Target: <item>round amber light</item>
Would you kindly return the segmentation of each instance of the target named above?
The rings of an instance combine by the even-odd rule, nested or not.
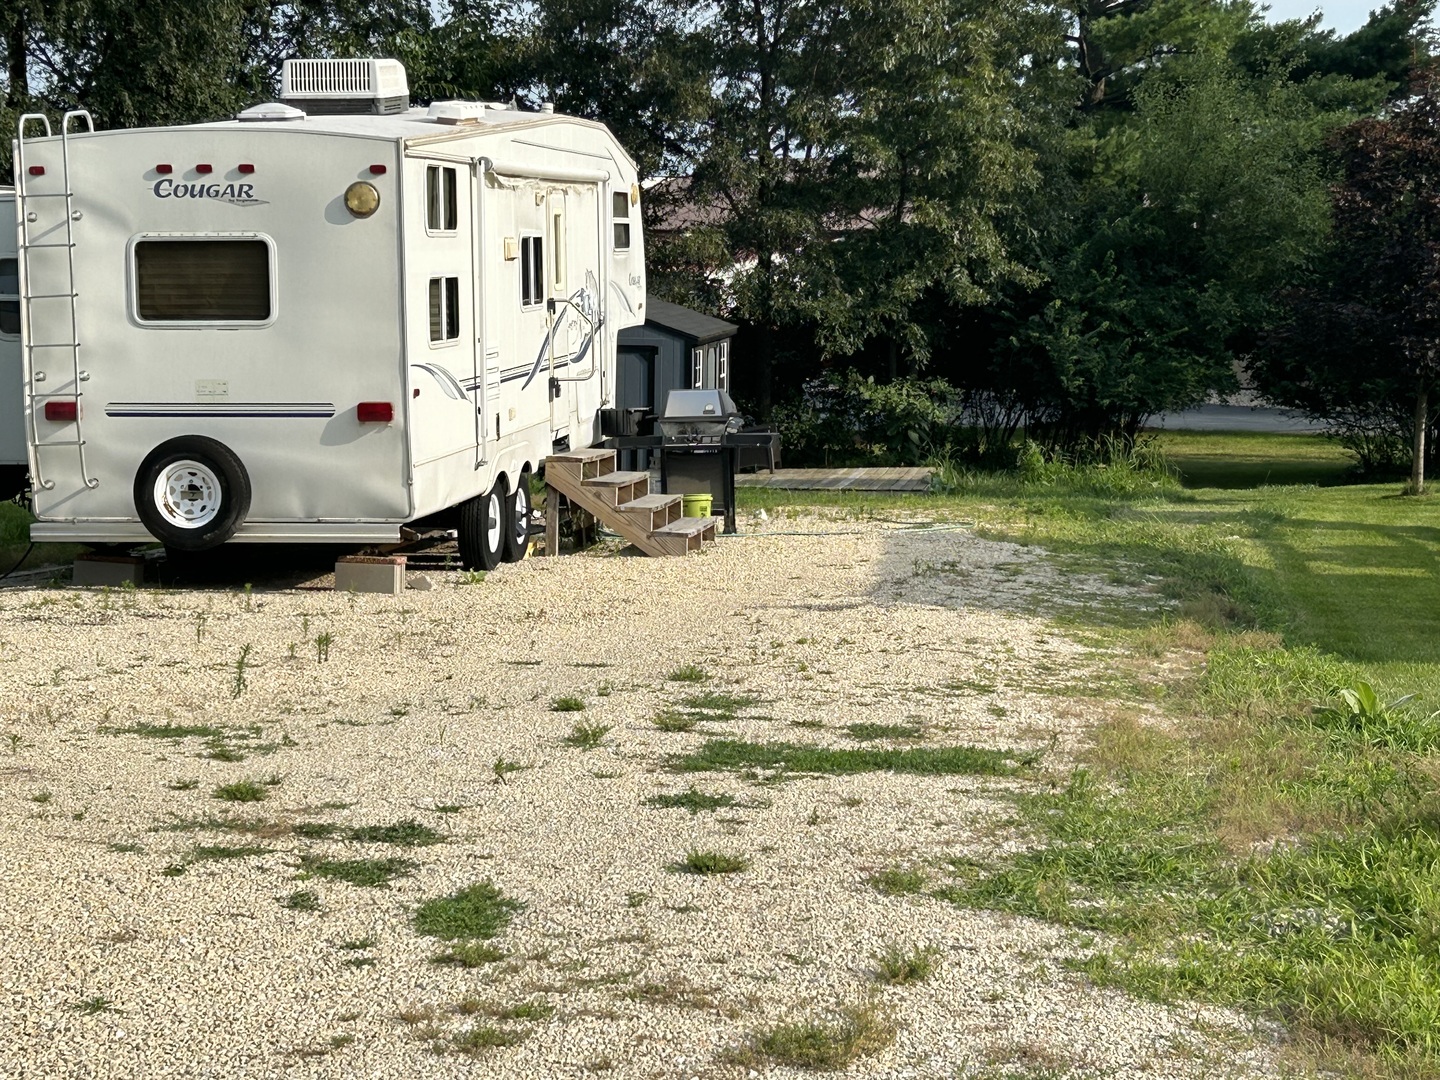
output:
[[[363,218],[369,217],[378,209],[380,202],[379,192],[371,183],[357,180],[346,189],[344,197],[345,204],[349,212],[356,217]]]

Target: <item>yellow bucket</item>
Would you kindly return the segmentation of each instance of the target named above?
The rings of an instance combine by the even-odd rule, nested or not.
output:
[[[682,499],[682,512],[684,517],[708,517],[711,513],[713,496],[709,494],[683,494]]]

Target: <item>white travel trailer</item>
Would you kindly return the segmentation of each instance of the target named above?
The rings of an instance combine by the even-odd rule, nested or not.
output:
[[[555,449],[581,449],[599,440],[599,412],[613,403],[616,332],[644,321],[645,278],[635,165],[602,124],[488,103],[448,102],[410,109],[403,68],[392,60],[287,61],[282,101],[245,110],[235,121],[170,128],[95,132],[84,112],[69,113],[53,135],[43,117],[25,117],[15,146],[18,275],[24,420],[37,540],[119,544],[156,538],[175,550],[200,551],[227,542],[397,542],[403,526],[457,508],[462,561],[485,568],[524,556],[529,525],[528,475]]]

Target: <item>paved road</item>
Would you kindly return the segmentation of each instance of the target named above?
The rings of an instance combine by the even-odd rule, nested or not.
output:
[[[1294,433],[1323,431],[1324,425],[1291,415],[1279,409],[1229,405],[1208,405],[1195,409],[1153,417],[1147,427],[1154,429],[1208,431],[1228,431]]]

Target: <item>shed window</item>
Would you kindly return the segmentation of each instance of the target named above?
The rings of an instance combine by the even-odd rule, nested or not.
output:
[[[614,247],[617,252],[628,250],[631,244],[629,213],[630,208],[629,193],[625,191],[619,191],[612,194]]]
[[[18,335],[20,327],[19,289],[18,276],[18,261],[14,258],[0,259],[0,334]]]
[[[717,357],[717,368],[716,385],[718,389],[728,390],[728,340],[717,343],[714,347]]]
[[[426,180],[427,229],[431,232],[454,232],[458,225],[456,168],[431,165],[427,167]]]
[[[137,317],[146,322],[262,322],[269,319],[273,308],[270,251],[268,243],[257,239],[184,239],[139,240],[134,246]]]
[[[459,277],[430,278],[429,287],[429,316],[430,342],[437,343],[456,341],[459,337]]]
[[[543,238],[538,235],[528,235],[521,238],[521,299],[523,307],[532,307],[542,303],[545,295],[543,245]]]
[[[700,348],[693,348],[692,353],[692,367],[691,388],[702,388],[704,384],[704,369],[703,365],[704,351]]]

